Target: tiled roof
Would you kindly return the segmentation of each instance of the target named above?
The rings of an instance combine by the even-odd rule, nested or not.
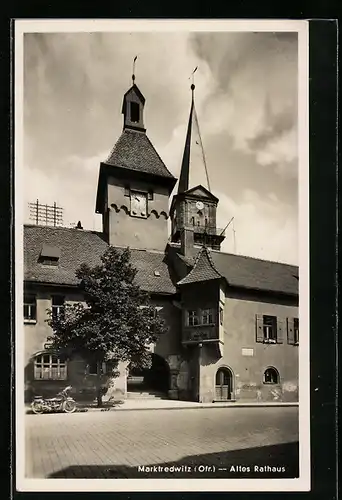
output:
[[[24,229],[24,279],[27,281],[61,285],[77,285],[78,281],[75,275],[76,270],[83,262],[93,266],[100,263],[100,259],[108,245],[103,239],[101,233],[76,229],[27,225]],[[149,292],[170,294],[175,293],[175,288],[170,277],[168,267],[165,261],[165,255],[161,252],[153,252],[142,250],[131,249],[131,262],[138,270],[136,281],[145,291]],[[59,266],[47,266],[38,262],[41,250],[44,244],[55,247],[60,249]]]
[[[77,285],[78,281],[75,275],[76,269],[85,262],[92,266],[98,264],[107,246],[100,233],[76,229],[62,228],[28,225],[24,227],[24,280],[44,283],[66,285]],[[223,276],[231,286],[296,295],[298,294],[298,267],[290,265],[215,251],[209,251],[206,258],[205,252],[198,260],[198,265],[184,279],[193,279],[197,276],[207,279]],[[131,259],[133,264],[138,270],[137,281],[142,288],[148,292],[172,294],[176,291],[164,253],[144,250],[131,249]],[[59,266],[48,266],[37,262],[44,244],[53,247],[60,249]],[[195,260],[182,256],[179,252],[179,245],[171,244],[172,250],[190,266],[194,266]]]
[[[198,254],[192,269],[182,280],[178,282],[178,285],[182,285],[199,282],[222,278],[222,276],[217,270],[212,260],[209,252],[206,247],[202,247]]]
[[[158,154],[145,132],[127,129],[125,129],[119,138],[105,163],[117,167],[146,173],[168,178],[173,179],[174,177],[169,171]]]
[[[298,294],[298,285],[299,271],[298,266],[295,266],[283,263],[268,261],[239,255],[224,253],[219,251],[211,250],[210,254],[216,269],[227,281],[229,285],[236,287],[240,287],[270,292],[275,292],[296,295]],[[188,265],[193,266],[196,259],[182,256],[179,252],[179,257]],[[178,245],[172,244],[176,248]]]

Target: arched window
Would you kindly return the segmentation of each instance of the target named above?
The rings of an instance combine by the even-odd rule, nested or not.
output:
[[[264,373],[264,383],[267,384],[278,384],[279,382],[279,375],[278,371],[274,368],[272,367],[270,367],[266,369]]]
[[[36,356],[34,360],[34,380],[65,380],[67,377],[67,366],[65,358],[57,356],[56,354],[43,353]]]

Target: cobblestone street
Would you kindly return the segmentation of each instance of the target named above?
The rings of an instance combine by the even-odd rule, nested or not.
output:
[[[298,407],[251,408],[230,408],[132,411],[122,412],[109,411],[68,414],[25,415],[26,443],[26,478],[133,478],[156,477],[295,477],[298,473]],[[165,467],[177,466],[176,472]],[[272,466],[278,469],[269,470]]]

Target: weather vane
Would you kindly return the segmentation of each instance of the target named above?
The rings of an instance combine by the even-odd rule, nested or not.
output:
[[[134,85],[135,79],[135,65],[137,58],[137,56],[135,56],[133,62],[132,80],[132,81]]]
[[[192,79],[191,90],[193,91],[195,88],[194,79],[194,75],[198,68],[198,66],[196,66],[196,67],[193,71],[190,78],[189,79],[191,78]]]

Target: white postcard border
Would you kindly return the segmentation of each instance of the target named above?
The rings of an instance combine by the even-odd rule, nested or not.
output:
[[[15,428],[16,450],[16,490],[21,491],[44,491],[48,492],[67,491],[78,492],[95,491],[99,492],[190,491],[260,492],[265,491],[310,491],[310,424],[309,301],[309,159],[308,95],[309,79],[308,65],[309,23],[304,20],[110,20],[42,20],[19,20],[15,21],[15,109],[14,113],[15,121],[15,270],[16,280],[15,284],[16,328],[15,335],[16,349],[15,353],[16,421]],[[30,479],[25,477],[25,437],[23,418],[25,413],[24,396],[24,335],[22,317],[24,267],[23,262],[23,208],[21,204],[23,197],[23,58],[23,40],[25,32],[111,32],[117,32],[160,32],[197,31],[298,32],[298,122],[299,126],[298,139],[299,165],[299,294],[299,304],[301,323],[301,341],[299,347],[299,392],[300,396],[299,411],[299,447],[300,477],[293,479],[201,479],[109,479]]]

